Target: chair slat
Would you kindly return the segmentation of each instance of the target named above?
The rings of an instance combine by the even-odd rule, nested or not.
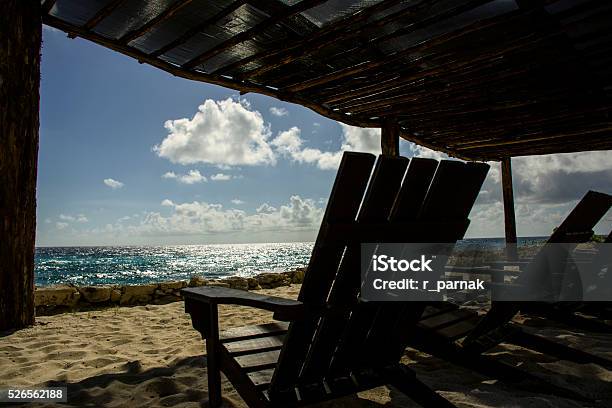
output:
[[[314,382],[323,378],[326,374],[335,349],[345,328],[348,317],[352,306],[356,305],[360,282],[360,272],[361,252],[359,243],[355,243],[348,246],[344,255],[327,302],[327,309],[331,312],[329,316],[322,319],[320,323],[306,361],[300,380],[304,383]],[[382,223],[386,221],[390,213],[409,162],[406,158],[389,156],[380,156],[370,182],[357,219],[357,226],[363,223],[374,222]]]
[[[462,239],[469,224],[469,214],[487,174],[489,166],[483,163],[464,163],[456,161],[442,161],[438,167],[427,194],[416,222],[425,224],[429,221],[435,220],[429,232],[416,230],[398,242],[436,242],[455,243],[458,239]],[[367,332],[363,347],[370,350],[378,350],[372,358],[381,361],[393,361],[399,359],[408,343],[408,339],[412,333],[412,329],[422,314],[426,304],[422,302],[403,303],[386,302],[374,307],[376,316],[373,324]],[[442,222],[447,225],[440,225],[436,222]]]
[[[361,153],[344,153],[328,202],[327,208],[322,221],[322,225],[344,222],[348,223],[354,221],[363,198],[374,163],[375,159],[373,155]],[[344,244],[337,242],[327,242],[324,235],[320,234],[317,238],[298,298],[297,299],[314,308],[320,307],[325,303],[344,250]],[[287,389],[295,385],[302,367],[318,323],[318,318],[304,319],[291,323],[288,330],[287,339],[282,349],[277,369],[274,373],[269,392],[271,398]]]

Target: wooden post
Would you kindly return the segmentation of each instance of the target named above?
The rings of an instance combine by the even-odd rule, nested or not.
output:
[[[34,302],[34,255],[35,241],[37,160],[39,136],[39,98],[41,27],[41,0],[3,0],[0,16],[0,207],[0,330],[17,329],[33,324],[35,315]]]
[[[381,128],[381,144],[382,154],[387,155],[399,156],[399,148],[400,126],[396,120],[387,120]]]
[[[512,261],[517,260],[518,256],[516,248],[517,239],[513,188],[511,162],[511,157],[507,157],[501,160],[502,185],[504,212],[505,229],[506,251],[507,260]]]

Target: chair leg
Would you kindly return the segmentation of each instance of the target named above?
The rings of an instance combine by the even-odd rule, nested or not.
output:
[[[411,370],[405,367],[400,367],[396,372],[396,370],[390,375],[389,384],[393,386],[423,407],[442,408],[456,408],[456,406],[437,393],[422,382],[416,378],[416,374]]]
[[[210,314],[212,317],[209,322],[208,334],[206,338],[207,362],[208,387],[209,397],[209,404],[210,408],[215,408],[220,407],[222,403],[221,382],[220,367],[218,362],[219,354],[218,344],[219,340],[218,317],[217,304],[213,305],[210,305]]]

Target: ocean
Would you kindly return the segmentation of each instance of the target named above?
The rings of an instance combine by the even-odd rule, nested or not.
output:
[[[313,241],[303,243],[279,243],[155,246],[71,247],[37,247],[35,259],[35,285],[44,286],[59,284],[90,285],[121,284],[142,284],[176,280],[187,280],[194,275],[200,275],[212,279],[238,275],[246,277],[263,272],[282,272],[307,265],[313,246]],[[484,238],[459,241],[458,245],[486,245],[503,247],[504,242],[503,238]],[[529,245],[543,242],[547,237],[519,237],[519,245]]]

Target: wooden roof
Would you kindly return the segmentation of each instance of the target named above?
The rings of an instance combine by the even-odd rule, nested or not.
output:
[[[612,2],[605,0],[42,0],[43,23],[92,41],[182,77],[224,86],[244,92],[256,92],[303,105],[334,120],[362,127],[380,127],[386,122],[398,121],[404,139],[466,159],[495,160],[509,156],[612,149]]]

